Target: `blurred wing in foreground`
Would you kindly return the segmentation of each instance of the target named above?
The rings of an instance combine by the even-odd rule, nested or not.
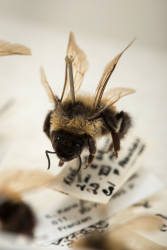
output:
[[[27,192],[34,189],[40,188],[44,186],[45,186],[53,181],[54,177],[54,176],[44,171],[38,170],[27,170],[19,169],[13,170],[9,169],[11,170],[5,170],[0,172],[1,176],[0,185],[0,190],[6,190],[4,189],[10,190],[14,192],[21,193]]]
[[[24,55],[31,55],[31,50],[27,47],[23,45],[19,44],[14,44],[7,41],[1,40],[0,41],[0,56],[15,55],[13,54]]]

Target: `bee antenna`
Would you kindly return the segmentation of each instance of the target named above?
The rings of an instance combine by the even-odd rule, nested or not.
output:
[[[50,159],[49,154],[56,154],[56,152],[54,152],[46,150],[45,153],[48,160],[48,168],[47,168],[49,171],[50,167]]]

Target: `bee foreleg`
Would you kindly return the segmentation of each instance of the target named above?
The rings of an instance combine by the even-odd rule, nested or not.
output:
[[[111,145],[112,145],[111,150],[113,146],[114,148],[114,152],[116,157],[118,157],[118,152],[120,149],[120,140],[119,133],[117,132],[114,122],[115,124],[115,118],[112,122],[112,118],[108,116],[103,113],[101,115],[107,127],[111,133],[112,139],[113,141]],[[110,147],[109,148],[110,150]]]
[[[91,164],[94,158],[96,151],[96,144],[94,139],[90,136],[88,136],[88,142],[89,154],[86,166],[85,168],[89,167]]]

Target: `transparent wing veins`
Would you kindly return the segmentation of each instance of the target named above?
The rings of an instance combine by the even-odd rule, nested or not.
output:
[[[120,58],[127,49],[131,46],[134,41],[133,39],[133,41],[129,43],[127,47],[120,53],[111,61],[109,62],[105,68],[104,72],[100,80],[96,90],[95,98],[94,102],[93,107],[94,110],[98,109],[98,107],[100,104],[105,88],[111,75],[115,69],[116,66]]]
[[[46,91],[51,102],[52,102],[56,105],[57,105],[59,101],[57,96],[55,96],[47,80],[44,69],[41,67],[40,70],[41,81]]]

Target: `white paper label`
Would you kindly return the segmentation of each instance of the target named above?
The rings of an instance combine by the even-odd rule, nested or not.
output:
[[[103,206],[102,205],[86,201],[82,201],[82,206],[80,201],[68,198],[68,202],[59,205],[59,208],[52,208],[47,212],[40,215],[41,227],[39,227],[37,231],[36,236],[37,243],[40,243],[40,245],[56,245],[63,244],[64,240],[68,242],[67,239],[72,237],[71,234],[74,235],[78,231],[84,231],[88,227],[96,223],[101,220],[103,220],[115,215],[122,210],[133,204],[138,201],[152,194],[161,189],[163,185],[159,181],[157,178],[151,175],[144,171],[139,171],[139,173],[135,174],[125,185],[122,189],[115,194],[107,205]],[[65,242],[63,246],[66,246]]]
[[[97,153],[96,158],[93,163],[89,168],[85,169],[82,168],[80,178],[76,174],[76,167],[70,164],[63,169],[61,173],[57,176],[53,189],[57,190],[61,192],[69,195],[76,198],[94,202],[106,204],[120,187],[124,184],[129,177],[139,168],[140,164],[140,159],[144,150],[145,146],[141,138],[132,136],[122,142],[122,148],[119,153],[119,157],[116,159],[113,152],[105,154]],[[85,164],[83,162],[83,167]]]

